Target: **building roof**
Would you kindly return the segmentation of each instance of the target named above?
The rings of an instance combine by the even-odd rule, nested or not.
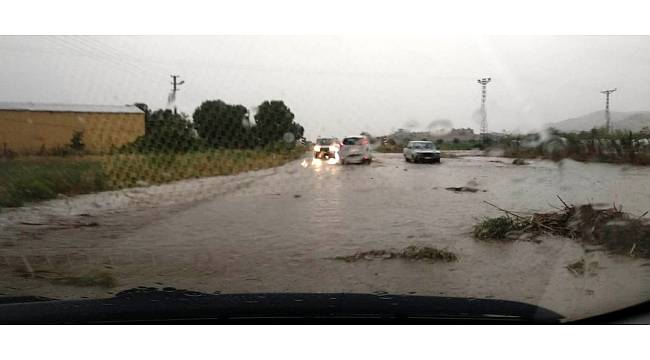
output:
[[[95,105],[73,104],[45,103],[23,102],[0,102],[0,110],[21,111],[48,112],[70,112],[93,113],[143,113],[143,111],[134,105]]]

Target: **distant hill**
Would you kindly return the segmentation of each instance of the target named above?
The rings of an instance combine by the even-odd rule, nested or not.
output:
[[[572,118],[546,125],[562,131],[588,131],[595,127],[603,127],[605,124],[605,111],[601,110],[580,117]],[[635,112],[610,112],[612,124],[614,129],[622,129],[634,131],[639,131],[646,126],[650,127],[650,111],[639,111]]]

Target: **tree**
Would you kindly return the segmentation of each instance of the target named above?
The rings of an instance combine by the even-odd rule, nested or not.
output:
[[[460,139],[458,138],[453,138],[453,143],[456,144],[460,143]]]
[[[252,147],[252,136],[248,123],[248,110],[242,105],[230,105],[221,100],[211,100],[205,101],[195,110],[193,115],[194,125],[198,133],[205,141],[209,145],[213,147],[236,148]]]
[[[292,122],[289,128],[289,132],[293,134],[296,140],[299,140],[304,139],[304,127],[299,124],[295,122]]]
[[[285,105],[283,101],[264,101],[258,108],[257,112],[254,117],[255,119],[255,134],[259,145],[266,146],[281,141],[287,132],[292,132],[296,138],[301,137],[305,129],[298,124],[293,122],[294,115],[289,108]]]
[[[195,136],[192,124],[189,119],[186,113],[176,114],[171,110],[167,109],[160,109],[153,112],[150,111],[145,121],[145,135],[137,139],[132,146],[138,151],[162,151],[183,152],[193,150],[201,146],[200,142]]]
[[[436,144],[440,145],[444,143],[444,140],[441,138],[440,138],[436,140]]]

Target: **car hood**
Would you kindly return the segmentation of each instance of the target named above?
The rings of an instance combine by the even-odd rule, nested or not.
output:
[[[83,300],[62,300],[35,298],[28,302],[26,298],[0,298],[0,323],[115,323],[191,321],[228,322],[244,320],[286,322],[292,319],[308,319],[321,321],[347,319],[422,320],[448,323],[463,322],[516,323],[558,323],[563,316],[544,308],[524,303],[505,300],[453,297],[376,294],[324,293],[291,293],[209,294],[171,288],[151,288],[142,287],[124,291],[111,298]]]

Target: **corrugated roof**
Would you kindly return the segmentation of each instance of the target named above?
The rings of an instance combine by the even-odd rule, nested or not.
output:
[[[103,113],[143,113],[143,111],[134,105],[98,105],[76,104],[43,103],[23,102],[0,102],[0,110],[25,111],[67,112]]]

